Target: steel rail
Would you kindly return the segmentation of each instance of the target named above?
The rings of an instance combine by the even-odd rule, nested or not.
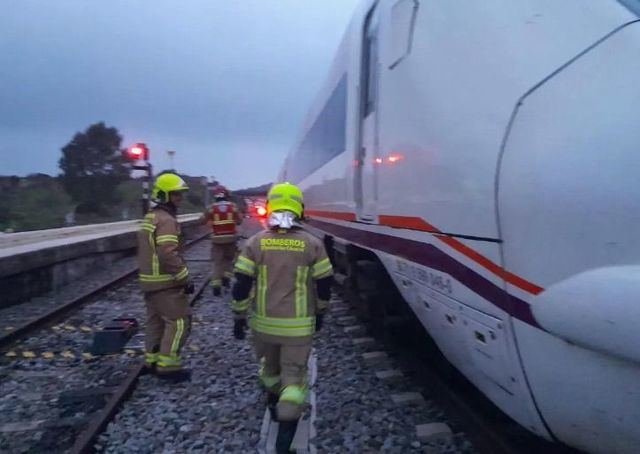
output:
[[[85,430],[79,436],[70,451],[71,454],[86,454],[94,452],[94,445],[95,441],[108,425],[117,413],[122,404],[131,396],[137,385],[139,377],[144,365],[141,363],[132,368],[125,380],[120,384],[103,409],[96,413]],[[190,305],[193,305],[206,288],[212,275],[210,275],[200,283],[190,299]]]
[[[97,294],[110,288],[135,274],[139,267],[136,265],[104,283],[101,283],[81,295],[71,299],[45,313],[23,323],[12,330],[0,336],[0,348],[4,348],[37,329],[57,318],[65,313],[78,307],[89,300]],[[198,242],[208,237],[209,232],[192,240],[185,245],[185,248],[189,248]]]
[[[535,454],[542,452],[549,454],[577,454],[577,451],[562,444],[550,442],[529,432],[512,420],[492,403],[460,373],[454,369],[447,375],[436,366],[433,357],[416,347],[407,349],[395,343],[392,350],[398,354],[402,368],[413,372],[413,376],[425,395],[436,402],[451,419],[457,422],[478,452],[489,454]]]
[[[416,333],[413,329],[404,330],[404,334],[390,331],[390,326],[386,326],[382,331],[370,333],[373,337],[377,338],[398,362],[400,367],[421,390],[425,397],[436,402],[450,420],[454,421],[466,435],[478,452],[489,454],[531,454],[541,452],[548,454],[576,454],[577,451],[558,443],[549,442],[530,433],[518,426],[503,413],[442,357],[438,357],[423,343],[415,343]],[[348,299],[345,291],[344,301],[352,308],[360,322],[366,326],[366,322],[361,317],[356,302]],[[341,288],[345,290],[349,280],[343,275],[336,275],[336,281]],[[450,369],[443,370],[437,366],[444,361]],[[420,335],[427,336],[426,331]],[[450,372],[447,377],[444,372]]]

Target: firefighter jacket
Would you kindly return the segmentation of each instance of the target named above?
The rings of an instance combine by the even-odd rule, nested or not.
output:
[[[329,302],[317,299],[316,281],[330,277],[333,273],[332,266],[321,241],[307,232],[299,228],[288,230],[266,230],[255,235],[248,240],[235,265],[235,272],[254,278],[256,282],[254,296],[241,301],[232,301],[232,308],[237,315],[246,313],[252,305],[252,313],[249,323],[254,332],[277,337],[279,341],[283,339],[308,338],[315,332],[315,314],[324,311]]]
[[[185,285],[188,277],[188,270],[182,257],[182,238],[180,226],[175,216],[168,208],[161,205],[149,211],[142,222],[138,234],[138,249],[139,279],[143,292],[151,292]]]
[[[242,224],[242,218],[236,205],[232,202],[223,200],[214,203],[208,211],[204,213],[204,222],[212,229],[211,239],[213,244],[227,244],[237,242],[237,225]]]

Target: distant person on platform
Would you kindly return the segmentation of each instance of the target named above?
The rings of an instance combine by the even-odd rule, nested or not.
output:
[[[193,293],[193,285],[189,280],[189,273],[182,255],[182,238],[180,226],[177,220],[177,209],[181,205],[184,192],[189,189],[181,177],[172,173],[165,173],[158,177],[153,188],[152,197],[156,204],[144,218],[138,234],[138,248],[139,278],[144,296],[147,312],[145,339],[145,368],[142,373],[153,373],[163,379],[174,382],[181,382],[190,379],[191,371],[182,368],[180,351],[186,340],[190,331],[191,311],[187,295]]]
[[[213,264],[213,274],[210,283],[214,296],[220,296],[222,292],[222,287],[229,288],[230,280],[233,276],[233,264],[238,251],[237,245],[238,241],[238,227],[242,222],[242,216],[236,205],[230,199],[230,192],[223,186],[217,186],[214,190],[215,203],[201,216],[201,222],[211,228],[211,239],[212,243],[211,256]]]

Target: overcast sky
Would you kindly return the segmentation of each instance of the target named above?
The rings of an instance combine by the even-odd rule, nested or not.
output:
[[[0,21],[0,175],[43,172],[57,175],[61,147],[77,132],[100,120],[118,128],[127,144],[142,140],[150,146],[156,170],[169,167],[166,150],[176,150],[176,169],[191,175],[214,175],[233,189],[271,181],[295,138],[308,108],[325,78],[340,39],[358,0],[51,0],[3,0]]]

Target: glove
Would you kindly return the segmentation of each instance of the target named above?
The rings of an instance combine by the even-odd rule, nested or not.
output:
[[[234,320],[233,334],[236,339],[241,340],[245,339],[246,335],[245,331],[247,326],[247,324],[246,319],[242,318]]]
[[[183,288],[183,291],[185,295],[190,295],[194,293],[195,291],[195,287],[193,283],[193,282],[190,281],[186,283]]]
[[[320,331],[323,325],[323,320],[324,314],[316,314],[315,325],[315,331],[318,332]]]

